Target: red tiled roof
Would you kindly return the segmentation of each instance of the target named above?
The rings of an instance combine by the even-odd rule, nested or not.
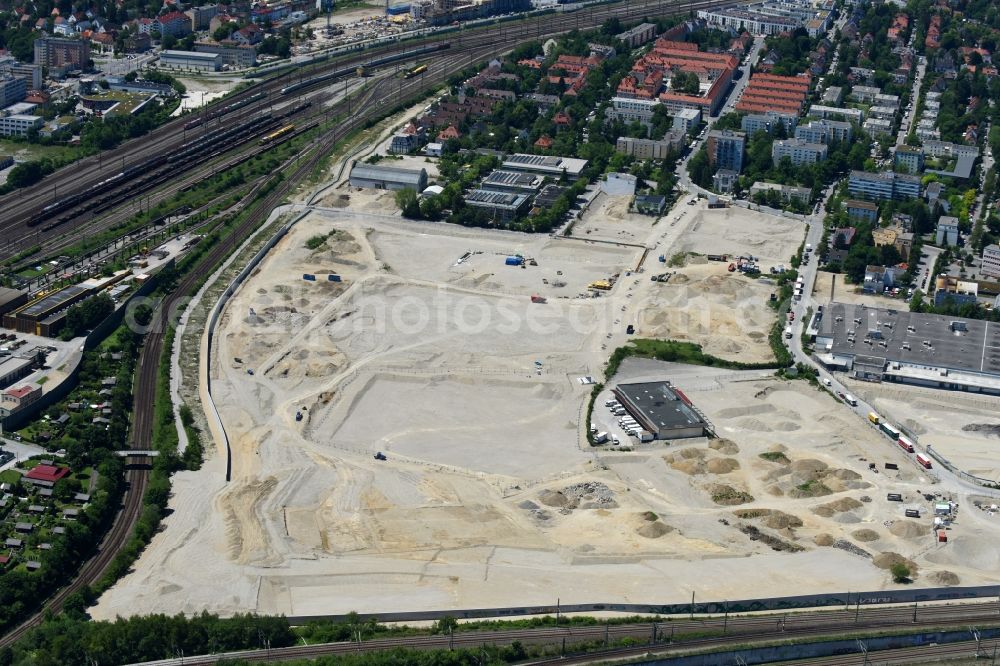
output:
[[[66,476],[69,472],[69,468],[42,464],[35,467],[26,474],[26,479],[50,482],[55,482]]]
[[[16,388],[7,390],[5,394],[19,399],[23,398],[31,393],[35,390],[35,387],[27,385],[20,387]]]

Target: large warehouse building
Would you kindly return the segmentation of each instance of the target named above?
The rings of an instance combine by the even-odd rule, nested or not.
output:
[[[428,177],[425,169],[416,170],[393,167],[355,163],[350,172],[350,185],[356,187],[380,189],[399,190],[410,188],[421,193],[427,187]]]
[[[875,382],[887,381],[947,389],[1000,395],[1000,323],[955,317],[867,307],[860,305],[833,303],[824,310],[817,329],[816,347],[820,360],[831,368],[844,370],[857,379]]]
[[[648,432],[653,434],[656,439],[672,439],[700,437],[705,434],[707,424],[692,404],[682,392],[672,387],[668,381],[620,384],[613,389],[614,395],[629,414]]]

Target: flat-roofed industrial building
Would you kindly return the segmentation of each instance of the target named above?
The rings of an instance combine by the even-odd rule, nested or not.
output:
[[[828,367],[845,371],[854,378],[867,381],[905,383],[930,387],[1000,395],[1000,323],[944,315],[913,313],[903,310],[875,308],[852,304],[832,303],[824,309],[816,334],[816,350],[821,361]]]
[[[12,311],[27,303],[29,299],[28,293],[26,291],[0,287],[0,316]]]
[[[700,437],[705,435],[707,424],[701,415],[683,393],[666,381],[653,382],[619,384],[613,390],[614,395],[625,409],[643,428],[657,439],[674,439]]]

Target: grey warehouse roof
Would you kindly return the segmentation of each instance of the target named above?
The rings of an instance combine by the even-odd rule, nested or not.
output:
[[[883,357],[888,362],[928,368],[936,368],[1000,376],[1000,324],[943,315],[912,313],[907,311],[873,308],[850,304],[832,303],[823,313],[817,337],[833,340],[831,351],[834,355]]]
[[[625,395],[635,407],[641,410],[648,419],[661,428],[683,428],[700,425],[705,425],[703,419],[689,406],[683,402],[667,382],[646,382],[643,383],[619,384],[615,389]]]
[[[422,168],[418,170],[376,165],[367,165],[357,164],[352,168],[350,176],[353,179],[381,180],[406,183],[419,186],[426,177],[426,170]]]

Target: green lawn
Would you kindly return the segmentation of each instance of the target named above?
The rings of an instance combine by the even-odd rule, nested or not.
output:
[[[82,148],[67,146],[44,146],[39,144],[23,143],[0,139],[0,155],[13,155],[18,159],[23,160],[38,159],[46,157],[52,157],[67,160],[79,159],[85,154]]]

